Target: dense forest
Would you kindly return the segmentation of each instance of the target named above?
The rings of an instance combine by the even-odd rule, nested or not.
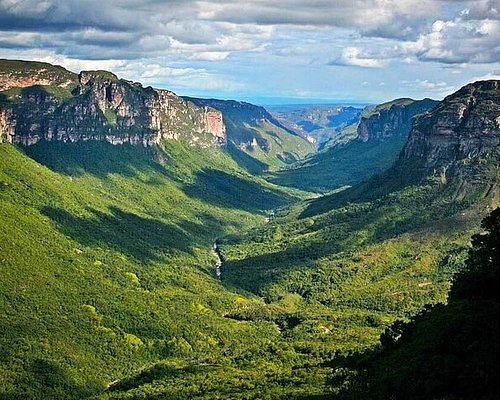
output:
[[[466,86],[439,102],[402,99],[354,113],[338,127],[346,143],[332,143],[313,155],[312,143],[261,107],[239,102],[182,98],[169,91],[144,87],[105,71],[84,71],[78,75],[46,63],[2,62],[0,80],[6,88],[0,94],[0,399],[365,399],[493,399],[498,392],[498,270],[500,158],[498,120],[500,109],[499,81],[481,81]]]

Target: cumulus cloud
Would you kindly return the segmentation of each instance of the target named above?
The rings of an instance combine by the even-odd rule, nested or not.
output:
[[[453,91],[454,87],[446,82],[442,81],[433,81],[426,79],[422,80],[420,79],[416,79],[412,81],[407,80],[403,80],[399,83],[407,87],[411,87],[415,88],[422,89],[428,92],[435,92],[439,93]]]
[[[500,20],[500,3],[496,0],[475,0],[473,1],[469,1],[466,6],[461,12],[461,16],[466,19],[474,19],[476,20],[487,19]]]
[[[259,0],[251,2],[239,0],[224,0],[216,3],[209,1],[199,1],[198,17],[202,19],[240,23],[252,23],[264,25],[286,25],[344,27],[356,28],[368,34],[392,37],[396,36],[400,37],[418,33],[416,27],[424,23],[426,19],[440,11],[441,5],[439,1],[427,0],[338,0],[333,3],[329,0],[311,0],[306,2],[302,0],[289,0],[281,2],[270,0]]]
[[[432,15],[438,14],[442,6],[441,1],[431,0],[336,0],[333,5],[331,0],[289,0],[278,2],[271,0],[221,0],[217,1],[177,0],[164,1],[152,0],[114,0],[105,2],[97,0],[0,0],[0,30],[14,32],[36,32],[47,36],[46,41],[55,40],[59,52],[70,56],[76,42],[79,47],[92,46],[87,51],[93,51],[99,47],[120,47],[126,54],[126,58],[140,57],[151,49],[132,49],[140,41],[147,42],[149,38],[167,37],[186,45],[211,45],[228,37],[224,44],[229,47],[235,41],[246,42],[240,49],[247,50],[250,42],[257,47],[269,38],[273,26],[286,25],[298,28],[317,27],[340,27],[358,30],[362,34],[372,36],[408,38],[417,36],[420,29]],[[158,51],[168,49],[168,40],[158,40]],[[201,49],[194,51],[239,51],[239,49]],[[78,50],[74,57],[82,56]]]
[[[430,71],[456,76],[457,80],[465,74],[481,76],[496,68],[500,60],[500,0],[281,0],[140,0],[0,0],[0,57],[40,59],[61,64],[73,70],[93,68],[111,69],[129,79],[169,84],[175,81],[182,87],[220,88],[226,90],[238,90],[244,88],[238,81],[246,81],[242,70],[255,75],[247,80],[253,82],[258,74],[269,77],[262,90],[272,87],[280,80],[285,88],[292,81],[297,85],[298,71],[306,71],[304,81],[310,81],[312,71],[332,80],[340,74],[357,75],[356,88],[364,81],[387,82],[386,90],[392,83],[385,77],[386,71],[417,70],[423,75],[409,78],[408,87],[432,93],[448,90],[451,79],[424,74]],[[325,64],[357,68],[326,68]],[[376,92],[377,82],[365,87]],[[399,76],[391,82],[398,84]]]
[[[259,48],[264,40],[269,38],[273,27],[202,20],[197,18],[198,2],[190,0],[161,2],[154,0],[135,1],[131,0],[117,0],[106,2],[95,0],[58,0],[40,2],[36,0],[0,0],[0,47],[7,48],[15,47],[52,48],[56,53],[71,57],[78,58],[86,56],[92,59],[137,59],[149,56],[154,57],[170,52],[183,55],[190,59],[209,60],[224,60],[223,53]],[[31,34],[37,34],[22,43],[20,35]]]
[[[498,0],[337,0],[333,2],[329,0],[286,0],[279,2],[272,0],[256,0],[251,2],[244,0],[171,0],[166,2],[157,0],[114,0],[106,2],[95,0],[0,0],[0,46],[6,48],[19,47],[48,48],[67,57],[99,59],[137,59],[172,54],[182,55],[191,60],[210,61],[223,61],[233,52],[261,50],[273,37],[276,26],[288,26],[292,29],[325,28],[347,28],[361,36],[387,38],[408,41],[403,48],[421,61],[436,61],[446,63],[470,62],[477,63],[497,62],[499,53],[500,18]],[[337,62],[347,65],[378,67],[385,64],[380,58],[368,57],[354,45],[347,48]],[[441,15],[444,9],[460,4],[460,16],[451,20],[438,20],[430,27],[436,15]],[[23,34],[27,40],[20,40]]]
[[[374,58],[375,57],[371,56],[363,50],[357,47],[345,47],[342,51],[342,53],[340,57],[330,62],[329,65],[334,65],[353,66],[369,68],[380,68],[386,65],[386,60]]]
[[[419,60],[426,61],[435,61],[448,64],[473,63],[491,63],[500,62],[500,20],[492,20],[488,19],[480,20],[474,20],[458,18],[457,19],[446,21],[439,20],[433,23],[431,31],[420,36],[417,41],[405,43],[402,48],[415,55]]]
[[[201,91],[216,90],[224,89],[226,91],[232,92],[245,89],[244,85],[227,77],[206,70],[202,68],[185,68],[167,67],[160,64],[140,61],[119,65],[114,70],[118,76],[132,80],[138,80],[144,84],[149,84],[156,87],[181,90],[194,89]]]

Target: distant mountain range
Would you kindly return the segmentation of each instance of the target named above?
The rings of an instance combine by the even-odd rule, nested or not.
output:
[[[188,98],[121,79],[107,71],[83,71],[78,74],[44,63],[2,60],[0,72],[0,398],[77,400],[208,399],[463,399],[493,399],[497,393],[498,281],[498,229],[500,197],[500,80],[473,82],[441,101],[402,99],[364,108],[332,106],[272,110],[239,101]]]

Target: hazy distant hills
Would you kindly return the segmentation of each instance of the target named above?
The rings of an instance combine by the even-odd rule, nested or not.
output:
[[[406,397],[413,376],[425,383],[424,393],[441,398],[454,398],[450,383],[466,390],[480,386],[494,393],[496,375],[480,370],[475,354],[492,365],[497,351],[489,351],[490,340],[498,335],[495,268],[498,212],[484,225],[490,234],[476,236],[473,256],[466,261],[471,235],[478,232],[481,218],[499,205],[500,81],[473,82],[441,101],[401,99],[361,110],[347,107],[329,114],[323,109],[314,118],[334,133],[325,148],[318,152],[308,137],[321,128],[276,116],[261,107],[236,101],[186,98],[121,79],[107,71],[86,71],[76,74],[49,64],[2,60],[0,64],[0,248],[0,399],[129,399],[283,399],[336,398],[342,389],[348,398]],[[415,318],[428,304],[446,303],[452,279],[460,271],[447,306]],[[465,385],[453,384],[458,371],[464,371]],[[426,366],[439,367],[437,381]],[[369,370],[371,362],[383,364],[384,369]],[[414,318],[407,328],[396,320]],[[317,195],[349,184],[343,191]],[[449,338],[452,350],[440,345]],[[456,353],[468,362],[463,369]],[[348,356],[355,353],[361,355],[348,363]]]
[[[271,112],[279,121],[313,140],[319,149],[322,149],[327,143],[336,144],[345,142],[353,138],[351,134],[350,136],[348,127],[358,123],[363,109],[362,105],[358,106],[332,105],[285,105],[283,106],[272,106],[268,107]]]
[[[381,105],[367,107],[363,112],[359,112],[353,122],[331,138],[324,149],[298,162],[290,168],[279,171],[270,175],[268,179],[282,185],[296,187],[306,190],[325,192],[361,182],[378,173],[382,172],[395,161],[404,145],[411,128],[414,117],[431,110],[439,103],[428,99],[417,101],[410,99],[398,99]]]

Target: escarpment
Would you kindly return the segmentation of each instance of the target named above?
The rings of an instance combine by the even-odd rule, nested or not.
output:
[[[500,81],[496,80],[476,82],[465,86],[455,93],[445,98],[433,111],[418,118],[411,131],[408,141],[403,150],[395,167],[402,173],[411,165],[414,177],[434,175],[440,177],[444,180],[459,176],[469,181],[482,180],[486,178],[497,170],[499,165],[500,123]],[[485,169],[492,170],[485,174]]]
[[[59,67],[50,71],[50,79],[47,78],[47,68],[35,69],[36,65],[27,70],[32,75],[34,70],[38,71],[38,78],[27,73],[19,73],[17,64],[7,63],[3,67],[0,76],[0,140],[23,145],[31,145],[40,141],[60,141],[73,142],[91,140],[100,140],[115,144],[129,143],[136,145],[150,146],[159,143],[161,139],[184,140],[193,145],[210,146],[224,144],[226,140],[226,131],[221,112],[206,106],[201,107],[181,98],[170,91],[144,87],[140,84],[121,79],[108,71],[83,71],[77,76]]]

